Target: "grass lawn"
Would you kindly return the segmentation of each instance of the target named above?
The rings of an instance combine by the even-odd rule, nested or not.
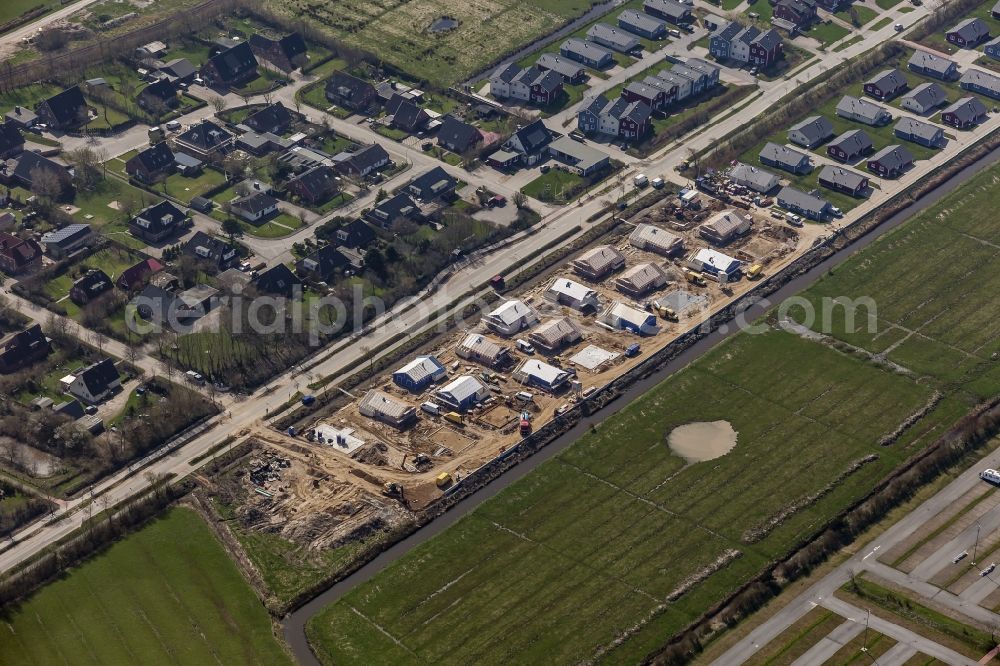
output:
[[[876,4],[880,9],[884,10],[888,10],[894,7],[903,0],[876,0]]]
[[[111,546],[107,551],[69,571],[12,611],[5,621],[10,629],[0,661],[11,664],[48,663],[101,664],[132,664],[140,654],[144,663],[203,663],[292,664],[290,659],[274,637],[269,616],[201,518],[188,508],[174,508],[135,534]]]
[[[354,199],[354,198],[349,192],[342,191],[316,208],[312,209],[315,212],[321,215],[325,214],[335,209],[345,205]],[[301,224],[300,220],[296,218],[295,221]]]
[[[5,0],[0,7],[0,24],[17,18],[30,10],[34,9],[36,6],[43,5],[47,7],[57,3],[41,2],[37,0]]]
[[[79,265],[85,269],[100,269],[112,278],[116,278],[126,269],[141,261],[139,255],[124,251],[117,248],[110,247],[98,251],[82,261]],[[68,272],[60,276],[49,280],[46,284],[45,291],[53,300],[58,300],[68,295],[74,279]],[[63,304],[69,306],[73,304],[67,300]]]
[[[520,189],[525,194],[540,201],[553,202],[565,202],[570,198],[564,194],[586,185],[586,179],[576,174],[552,168],[546,173],[541,175]]]
[[[156,186],[156,188],[187,204],[196,196],[201,196],[225,183],[225,175],[213,169],[206,168],[197,177],[189,178],[177,173],[172,174],[164,181]]]
[[[62,89],[56,85],[44,83],[38,83],[9,90],[0,95],[0,114],[5,114],[10,111],[16,106],[20,106],[33,109],[36,104],[62,91]]]
[[[130,120],[128,116],[113,108],[91,98],[87,98],[87,103],[96,110],[96,117],[86,125],[86,129],[93,130],[108,130],[122,125]]]
[[[817,24],[805,34],[821,42],[825,47],[841,39],[849,34],[850,30],[835,23],[831,22],[826,24],[821,23]]]
[[[409,134],[402,130],[384,125],[378,124],[371,125],[376,132],[386,137],[400,142],[407,138]]]
[[[853,21],[851,15],[852,11],[856,13],[860,26],[864,26],[879,15],[876,11],[862,5],[852,5],[850,9],[843,10],[836,13],[836,16],[848,24],[853,25]]]
[[[877,31],[892,22],[892,17],[884,17],[871,26],[870,30],[873,32]],[[855,39],[853,38],[848,42],[854,43]],[[839,47],[834,50],[840,50]]]
[[[188,59],[196,68],[205,63],[210,57],[210,46],[194,40],[189,40],[180,38],[172,41],[169,46],[169,50],[165,60],[170,60],[182,58]]]

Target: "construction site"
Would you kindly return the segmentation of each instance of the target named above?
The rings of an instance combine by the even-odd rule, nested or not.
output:
[[[410,521],[473,471],[508,452],[526,436],[708,318],[709,314],[752,288],[758,279],[783,268],[827,231],[819,224],[796,229],[759,207],[735,208],[693,189],[669,197],[617,226],[612,232],[518,290],[499,293],[499,300],[470,327],[438,336],[428,348],[402,359],[388,372],[351,390],[348,402],[296,429],[258,428],[254,436],[258,445],[240,472],[245,498],[238,502],[243,525],[280,533],[283,537],[318,548],[338,545],[374,530]],[[287,460],[287,465],[258,470],[263,460]]]

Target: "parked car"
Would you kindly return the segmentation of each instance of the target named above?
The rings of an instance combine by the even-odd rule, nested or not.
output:
[[[904,26],[900,23],[896,23],[895,25],[894,23],[894,29],[896,32],[900,32],[904,30]]]

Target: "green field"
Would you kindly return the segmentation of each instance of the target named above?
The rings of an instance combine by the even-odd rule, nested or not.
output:
[[[16,18],[37,6],[42,5],[48,5],[49,3],[38,0],[5,0],[0,7],[0,24]]]
[[[607,661],[634,663],[865,493],[894,466],[930,441],[977,402],[1000,391],[1000,370],[992,357],[1000,342],[989,323],[997,317],[1000,277],[988,269],[1000,254],[992,239],[1000,232],[1000,221],[995,217],[999,166],[990,169],[900,229],[880,239],[803,294],[820,309],[822,297],[871,297],[876,303],[877,332],[846,333],[843,307],[826,317],[833,337],[887,356],[892,367],[842,343],[775,330],[777,319],[769,316],[761,334],[742,333],[724,343],[650,391],[438,537],[422,545],[313,619],[308,632],[324,663],[357,663],[379,649],[404,661],[503,663]],[[727,419],[738,433],[737,448],[719,459],[685,466],[665,445],[665,436],[679,423]],[[934,391],[942,393],[941,401],[887,447],[878,442],[929,401]],[[731,548],[742,554],[714,573],[708,567]],[[706,573],[678,596],[677,591],[700,572]],[[858,468],[856,462],[873,453],[879,458]],[[628,641],[613,641],[632,627]]]
[[[427,80],[443,86],[453,84],[473,74],[521,46],[549,33],[569,20],[581,15],[590,8],[590,3],[583,0],[498,0],[488,3],[440,3],[433,0],[391,0],[380,3],[370,3],[354,0],[336,3],[317,3],[306,0],[269,0],[268,4],[272,10],[309,21],[316,27],[354,47],[372,52],[380,59],[421,80]],[[459,28],[435,34],[428,30],[432,22],[445,15],[459,20]]]
[[[292,663],[274,637],[267,613],[200,517],[191,510],[178,508],[79,567],[71,570],[21,605],[6,612],[0,663],[13,665],[70,663],[75,664],[288,664]]]

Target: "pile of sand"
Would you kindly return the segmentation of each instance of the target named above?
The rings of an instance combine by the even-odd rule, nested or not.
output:
[[[667,440],[672,451],[686,460],[690,463],[702,462],[720,457],[731,451],[737,443],[737,433],[728,421],[721,420],[710,422],[695,422],[676,427],[668,435]]]

